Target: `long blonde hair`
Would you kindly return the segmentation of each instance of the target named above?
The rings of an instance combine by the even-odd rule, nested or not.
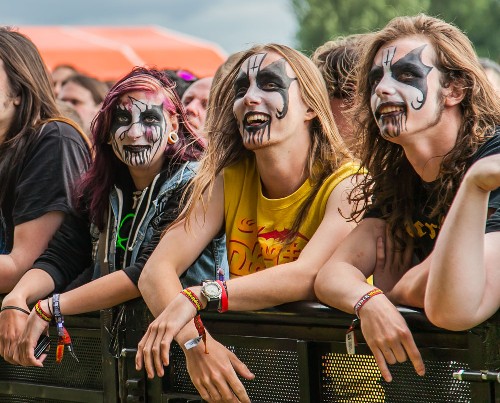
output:
[[[318,69],[307,57],[298,51],[286,46],[277,44],[255,45],[248,50],[240,53],[238,59],[212,89],[210,94],[205,127],[209,141],[207,149],[198,171],[189,188],[190,196],[179,219],[186,217],[188,222],[195,203],[203,200],[202,195],[206,190],[210,196],[217,175],[226,167],[253,154],[244,147],[237,123],[233,113],[233,106],[235,97],[233,84],[243,62],[252,55],[264,52],[274,52],[282,56],[288,63],[296,74],[302,99],[317,115],[310,124],[311,142],[306,170],[314,188],[310,195],[304,202],[290,231],[291,237],[298,230],[306,215],[309,207],[319,188],[327,177],[336,170],[345,158],[352,158],[337,129],[331,112],[325,83]]]

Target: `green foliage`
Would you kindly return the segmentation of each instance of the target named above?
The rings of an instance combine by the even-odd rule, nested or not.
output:
[[[474,44],[479,55],[497,60],[500,55],[500,35],[496,35],[500,18],[500,0],[470,0],[466,1],[454,0],[291,0],[293,9],[297,17],[299,28],[297,35],[297,47],[305,52],[309,53],[328,40],[355,33],[364,33],[382,28],[392,18],[399,15],[411,15],[421,12],[436,16],[453,23],[466,32],[469,37]]]

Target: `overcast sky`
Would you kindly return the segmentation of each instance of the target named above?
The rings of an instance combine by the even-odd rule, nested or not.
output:
[[[28,25],[157,25],[198,37],[217,43],[228,53],[238,51],[256,43],[276,42],[294,46],[296,23],[289,0],[152,0],[146,1],[126,0],[3,0],[0,3],[0,24],[17,26]]]

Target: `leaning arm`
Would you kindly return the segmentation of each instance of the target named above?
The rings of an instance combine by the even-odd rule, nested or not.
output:
[[[477,325],[495,313],[499,306],[500,298],[500,272],[498,264],[500,260],[500,232],[484,234],[484,226],[486,222],[489,192],[483,186],[479,186],[472,175],[466,175],[439,234],[431,264],[425,299],[426,312],[430,320],[439,326],[454,330],[463,330]]]
[[[32,266],[35,261],[47,247],[49,242],[63,221],[65,213],[57,211],[53,211],[45,214],[40,217],[18,225],[14,228],[14,237],[13,248],[10,254],[6,255],[0,255],[0,272],[2,279],[0,283],[0,293],[10,292],[21,278]]]

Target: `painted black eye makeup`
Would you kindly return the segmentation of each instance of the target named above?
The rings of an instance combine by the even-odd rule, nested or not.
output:
[[[242,71],[241,70],[235,81],[234,88],[235,98],[238,99],[243,97],[246,93],[250,85],[249,77],[248,76],[246,72]]]
[[[427,80],[427,76],[433,68],[424,64],[421,57],[424,49],[427,45],[422,45],[422,46],[413,50],[400,59],[395,63],[391,67],[392,74],[394,79],[404,84],[409,85],[417,89],[422,93],[422,97],[411,102],[411,105],[416,111],[422,108],[426,100],[428,89]]]
[[[284,118],[288,111],[289,97],[289,88],[292,82],[296,80],[296,78],[292,78],[287,75],[286,68],[286,60],[282,58],[270,64],[261,70],[259,70],[256,76],[256,83],[259,88],[265,91],[275,91],[279,93],[283,100],[283,107],[281,111],[277,109],[276,117],[280,119]]]
[[[381,80],[383,76],[383,68],[380,66],[374,66],[369,73],[368,78],[368,82],[371,89],[372,95],[374,92],[376,87]]]

